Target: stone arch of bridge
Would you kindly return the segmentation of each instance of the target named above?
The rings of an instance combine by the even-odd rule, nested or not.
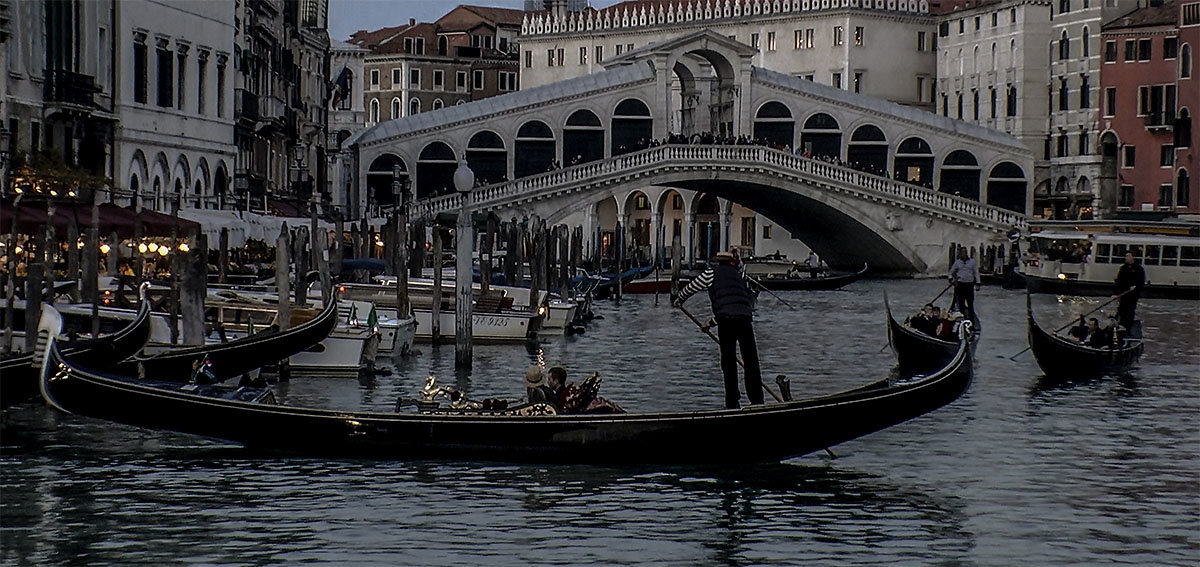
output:
[[[762,215],[802,241],[836,267],[853,268],[868,262],[873,271],[892,273],[922,273],[929,267],[916,251],[858,204],[808,183],[790,184],[786,189],[779,186],[778,178],[767,173],[750,171],[730,173],[717,180],[706,174],[668,171],[657,174],[653,179],[641,178],[607,186],[592,193],[590,197],[574,194],[546,216],[548,224],[560,222],[565,218],[611,199],[618,202],[632,190],[649,184],[694,191],[689,218],[697,223],[710,222],[715,226],[697,228],[694,240],[697,245],[696,255],[704,255],[706,248],[703,236],[711,231],[715,252],[718,234],[716,223],[726,202],[739,204]],[[715,199],[715,204],[706,204],[703,199]]]

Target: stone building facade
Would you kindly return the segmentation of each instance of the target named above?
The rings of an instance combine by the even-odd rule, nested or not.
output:
[[[173,207],[218,208],[230,195],[232,165],[236,154],[233,142],[233,60],[234,15],[232,2],[168,4],[143,0],[124,0],[113,3],[120,14],[115,61],[118,67],[117,110],[120,118],[115,130],[116,172],[114,178],[118,185],[136,196],[141,207],[170,212]]]
[[[707,28],[755,48],[754,65],[903,104],[932,108],[936,59],[932,20],[925,1],[830,1],[684,0],[631,0],[598,10],[572,12],[559,5],[552,10],[528,13],[521,30],[521,78],[526,88],[595,72],[607,61],[644,46]],[[673,131],[682,132],[689,126],[674,119]],[[721,104],[717,101],[692,101],[700,106]],[[700,79],[710,79],[714,72],[705,69]],[[676,86],[674,96],[685,97]],[[680,75],[679,83],[691,79]]]
[[[326,160],[328,97],[328,59],[327,6],[314,5],[312,0],[301,3],[278,0],[245,0],[236,3],[235,58],[236,62],[235,95],[236,125],[234,135],[237,151],[235,187],[240,208],[289,215],[306,215],[312,204],[332,204],[332,195],[322,195],[328,170]]]

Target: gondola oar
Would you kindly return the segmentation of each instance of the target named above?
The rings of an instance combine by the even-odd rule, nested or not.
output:
[[[1085,318],[1089,315],[1096,312],[1127,294],[1136,290],[1136,286],[1132,286],[1126,291],[1114,296],[1104,303],[1083,314],[1077,316],[1080,318]],[[1056,334],[1076,324],[1076,319],[1074,316],[1071,322],[1055,330],[1052,334]],[[1010,361],[1014,359],[1032,348],[1032,346],[1027,346],[1025,349],[1009,357]]]
[[[928,302],[929,306],[935,304],[938,299],[954,286],[954,282],[950,282],[937,296],[935,296],[932,300]]]
[[[775,298],[780,302],[792,310],[796,310],[796,308],[790,304],[752,276],[745,274],[746,278],[762,290],[765,291]]]
[[[679,309],[707,335],[715,342],[719,345],[720,341],[716,335],[712,333],[708,327],[702,323],[682,305],[679,305]],[[784,400],[772,389],[763,381],[762,388],[766,391],[778,402],[782,403]],[[744,363],[739,355],[736,359],[739,365],[744,367]]]

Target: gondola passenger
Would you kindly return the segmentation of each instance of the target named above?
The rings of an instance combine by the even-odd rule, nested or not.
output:
[[[557,391],[548,385],[543,368],[537,365],[533,365],[528,368],[525,374],[524,382],[527,389],[527,396],[530,403],[546,403],[553,405],[557,408]]]
[[[1090,332],[1090,328],[1082,314],[1079,320],[1079,324],[1071,328],[1069,332],[1069,336],[1080,342],[1085,342]]]

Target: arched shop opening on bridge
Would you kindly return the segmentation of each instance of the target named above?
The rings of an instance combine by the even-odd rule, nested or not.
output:
[[[368,202],[376,206],[390,206],[394,204],[393,189],[392,183],[394,179],[395,168],[398,164],[403,177],[402,183],[408,183],[408,175],[407,168],[403,160],[394,154],[382,154],[373,160],[368,168],[367,175]]]
[[[477,184],[482,185],[507,181],[507,154],[503,140],[496,133],[486,130],[474,134],[468,144],[466,152],[466,161],[474,173]]]
[[[816,158],[825,158],[837,160],[841,158],[841,143],[842,135],[839,124],[831,115],[823,113],[816,113],[807,119],[801,132],[801,148],[804,155]]]
[[[795,131],[795,123],[790,110],[783,103],[772,101],[761,106],[756,114],[754,125],[754,138],[774,147],[785,148],[793,147]]]
[[[992,168],[988,178],[987,191],[987,204],[1022,213],[1026,210],[1026,204],[1028,193],[1028,180],[1020,167],[1012,162],[1001,162]]]
[[[653,136],[653,119],[649,109],[643,101],[636,99],[625,99],[618,104],[613,112],[612,129],[611,155],[615,156],[641,149],[648,145]]]
[[[457,167],[457,160],[453,151],[448,145],[442,142],[432,142],[422,150],[418,160],[417,169],[417,188],[416,197],[419,199],[448,194],[454,192],[453,175]]]
[[[570,166],[601,160],[605,158],[604,147],[605,129],[599,118],[591,110],[581,109],[571,114],[564,127],[564,157],[563,162]]]
[[[934,155],[928,143],[923,139],[916,137],[910,137],[902,141],[897,148],[894,158],[894,179],[927,187],[932,188],[934,165]]]
[[[849,166],[862,171],[879,174],[887,173],[888,143],[886,137],[881,129],[873,125],[863,125],[856,129],[851,136],[847,149],[847,156],[846,160]]]
[[[979,200],[980,194],[980,168],[974,155],[964,150],[955,150],[948,155],[943,162],[941,173],[941,182],[938,191],[973,200]]]
[[[537,120],[533,120],[523,124],[519,129],[514,144],[514,177],[519,179],[528,176],[546,172],[556,168],[556,144],[553,132],[545,123]]]

